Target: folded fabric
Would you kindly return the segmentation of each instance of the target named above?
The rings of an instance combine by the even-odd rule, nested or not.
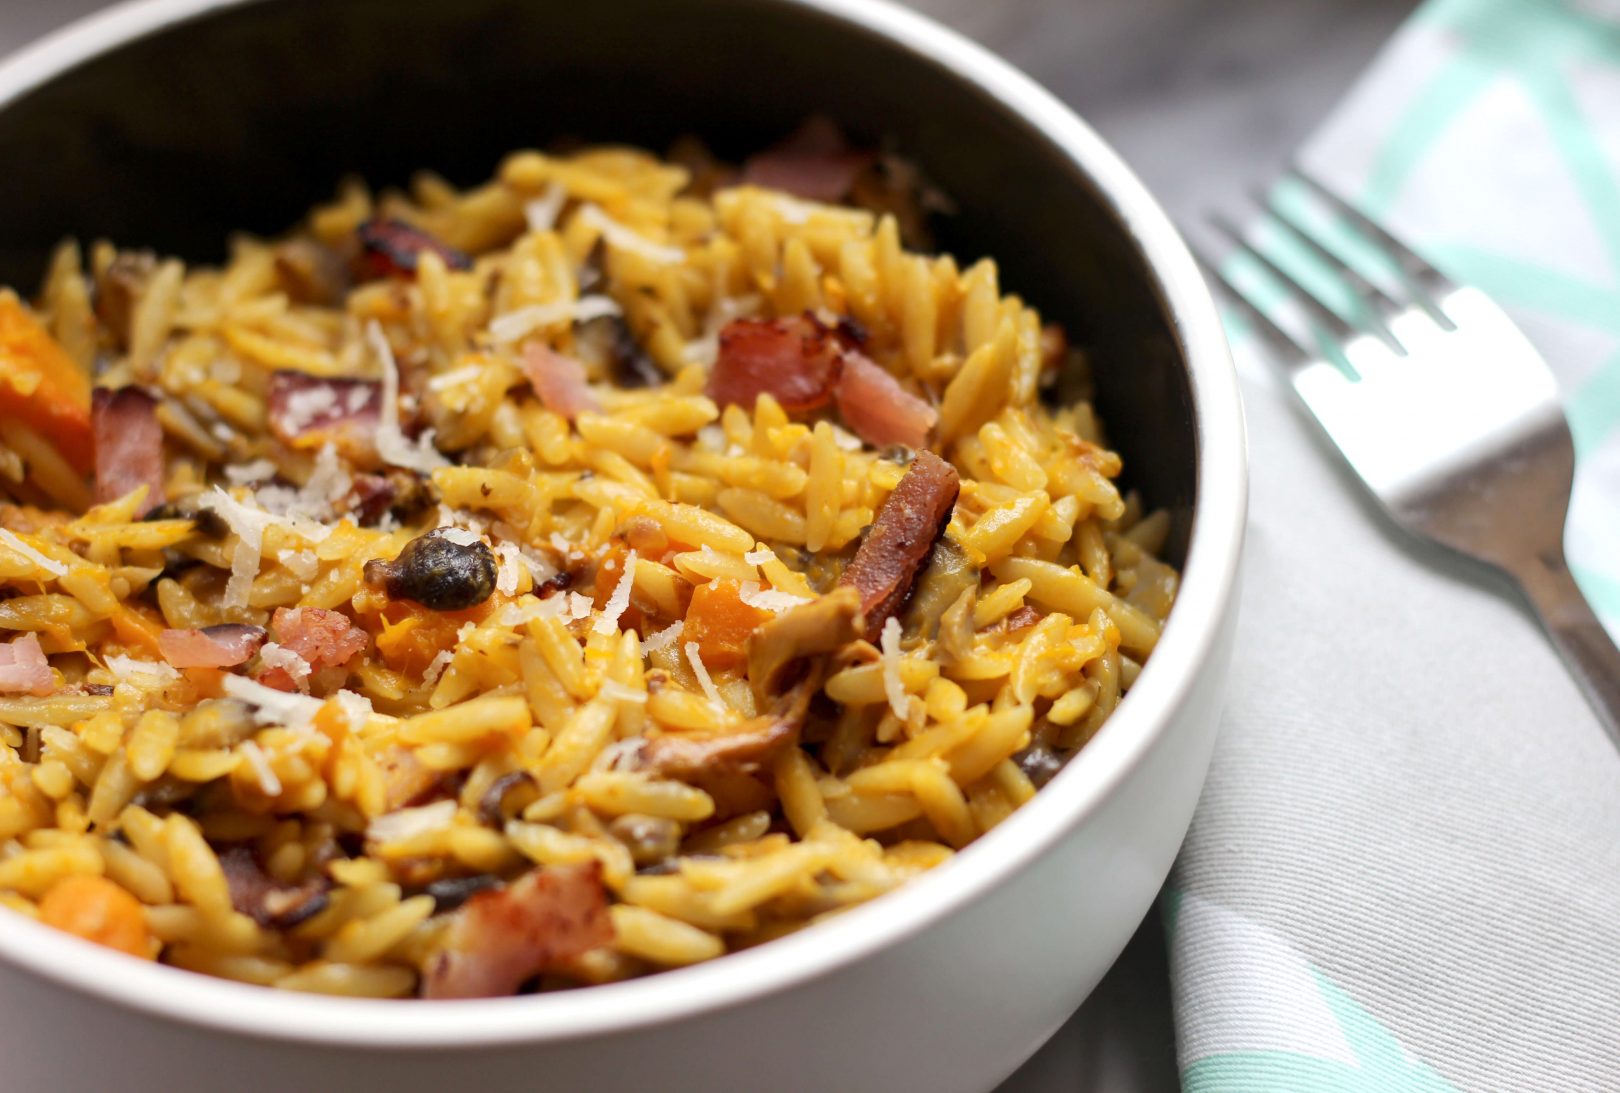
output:
[[[1231,696],[1209,782],[1164,901],[1184,1088],[1196,1091],[1620,1090],[1620,758],[1532,619],[1488,572],[1406,538],[1385,521],[1269,368],[1257,344],[1236,331],[1234,343],[1245,385],[1253,465],[1252,526]],[[1620,626],[1620,1],[1433,0],[1414,17],[1301,155],[1306,164],[1457,279],[1483,287],[1514,315],[1557,373],[1578,447],[1579,468],[1567,544],[1573,570],[1613,632]]]

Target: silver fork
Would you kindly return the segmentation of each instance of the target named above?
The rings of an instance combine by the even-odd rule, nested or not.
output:
[[[1620,748],[1620,654],[1570,575],[1563,550],[1563,532],[1574,471],[1574,449],[1553,376],[1536,350],[1503,311],[1478,289],[1457,285],[1321,183],[1296,169],[1289,174],[1389,259],[1399,278],[1384,287],[1348,266],[1308,222],[1261,196],[1273,228],[1294,239],[1335,273],[1359,301],[1362,314],[1347,322],[1224,219],[1211,217],[1216,227],[1289,292],[1323,347],[1287,329],[1217,264],[1199,256],[1281,363],[1295,392],[1389,516],[1404,529],[1497,568],[1514,582],[1531,605],[1616,746]]]

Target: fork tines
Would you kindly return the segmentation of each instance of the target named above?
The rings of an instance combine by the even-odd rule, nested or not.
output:
[[[1315,342],[1325,335],[1332,354],[1359,336],[1373,336],[1399,357],[1407,353],[1390,322],[1413,304],[1447,331],[1454,325],[1439,303],[1456,287],[1425,260],[1314,177],[1296,166],[1283,176],[1284,185],[1293,185],[1307,202],[1281,200],[1277,188],[1250,194],[1262,212],[1268,247],[1221,213],[1211,213],[1209,223],[1271,284],[1270,294],[1243,282],[1226,266],[1194,247],[1194,254],[1212,277],[1218,281],[1275,352],[1287,358],[1318,359],[1325,353]],[[1376,277],[1352,265],[1344,241],[1344,227],[1366,238],[1373,253],[1387,256]],[[1338,284],[1343,290],[1339,295],[1355,303],[1348,313],[1335,306],[1295,271],[1305,268]],[[1319,217],[1306,216],[1302,206],[1308,203],[1341,223],[1340,231],[1331,231]],[[1287,301],[1299,314],[1278,316],[1267,295]]]

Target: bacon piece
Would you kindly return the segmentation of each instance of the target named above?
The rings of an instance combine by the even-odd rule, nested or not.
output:
[[[43,697],[55,691],[55,680],[36,634],[29,632],[7,644],[0,644],[0,693],[25,693]]]
[[[177,668],[225,668],[243,664],[252,658],[266,639],[266,631],[261,627],[239,624],[221,624],[200,629],[170,629],[162,631],[157,638],[160,652],[170,665]]]
[[[92,427],[94,439],[94,498],[98,504],[117,500],[142,484],[149,486],[147,494],[135,513],[138,518],[165,501],[163,435],[155,414],[158,401],[140,387],[126,386],[115,390],[96,388],[92,393]]]
[[[584,365],[578,359],[556,352],[539,341],[530,341],[525,346],[521,363],[524,373],[544,407],[572,421],[580,412],[598,412],[602,407],[588,386]]]
[[[866,443],[879,448],[899,444],[914,449],[923,447],[938,418],[937,412],[928,403],[906,391],[888,371],[858,352],[851,352],[844,355],[842,370],[834,390],[838,410],[846,424]]]
[[[365,649],[368,639],[366,632],[354,625],[348,617],[336,611],[318,608],[278,608],[271,619],[271,633],[281,648],[299,656],[309,665],[312,672],[345,664]],[[297,682],[288,670],[280,666],[272,666],[261,671],[257,678],[264,685],[287,691],[297,690]]]
[[[748,184],[782,191],[810,200],[829,203],[838,201],[848,195],[860,173],[875,161],[874,153],[851,148],[836,124],[824,116],[809,119],[788,138],[764,152],[749,158],[743,165],[743,181]]]
[[[476,892],[456,913],[444,936],[443,948],[427,961],[421,982],[421,996],[432,999],[494,997],[514,994],[525,980],[574,960],[587,951],[611,943],[614,933],[599,861],[580,865],[553,866],[531,871],[501,889]]]
[[[760,394],[769,393],[788,412],[809,411],[829,403],[847,345],[842,334],[808,313],[771,320],[737,319],[720,330],[717,358],[708,381],[708,394],[722,405],[737,404],[751,411]]]
[[[438,254],[448,268],[455,270],[471,269],[471,259],[464,253],[439,241],[424,231],[397,219],[376,218],[362,224],[356,231],[368,271],[374,276],[414,277],[421,255],[425,250]]]
[[[316,450],[331,442],[350,462],[369,462],[375,459],[374,435],[380,421],[381,391],[379,383],[359,379],[318,377],[291,370],[278,370],[271,375],[267,396],[269,430],[290,449]]]
[[[913,582],[947,523],[959,492],[959,479],[955,468],[928,450],[919,451],[910,468],[878,511],[871,527],[839,583],[854,586],[860,593],[868,640],[876,641],[885,620],[899,611],[911,592]]]

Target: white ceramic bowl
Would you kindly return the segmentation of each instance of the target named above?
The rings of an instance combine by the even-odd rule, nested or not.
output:
[[[596,135],[723,131],[753,141],[821,108],[872,134],[894,134],[963,204],[958,243],[1002,259],[1005,284],[1025,292],[1096,347],[1102,409],[1150,501],[1172,507],[1185,560],[1179,603],[1137,685],[1097,737],[1033,802],[945,866],[887,897],[796,935],[719,961],[631,982],[543,996],[464,1002],[378,1002],[285,994],[135,961],[0,911],[0,1088],[7,1093],[76,1090],[576,1089],[985,1091],[1016,1068],[1069,1016],[1111,964],[1152,903],[1186,830],[1212,750],[1234,617],[1234,589],[1245,517],[1246,470],[1241,408],[1222,330],[1202,280],[1168,220],[1121,162],[1080,120],[1026,77],[962,38],[904,9],[871,0],[624,0],[592,6],[488,1],[143,0],[85,20],[0,64],[0,207],[32,211],[0,230],[0,278],[36,277],[43,247],[67,231],[193,249],[270,206],[270,228],[325,192],[339,164],[386,171],[454,159],[488,169],[496,152],[535,139],[515,107],[542,98]],[[528,79],[551,81],[532,97],[510,93]]]

